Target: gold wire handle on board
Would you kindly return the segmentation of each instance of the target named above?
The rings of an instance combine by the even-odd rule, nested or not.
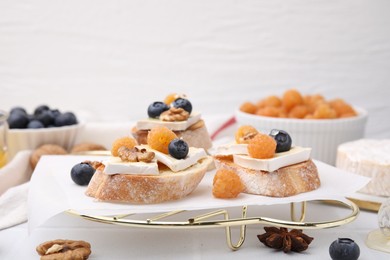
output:
[[[172,211],[154,216],[143,220],[131,219],[126,218],[134,214],[125,214],[113,216],[94,216],[85,214],[81,214],[73,210],[67,210],[68,213],[81,217],[87,220],[109,224],[121,225],[131,227],[154,228],[165,228],[180,229],[225,227],[227,245],[233,250],[237,250],[241,247],[245,240],[246,232],[246,225],[257,224],[265,224],[280,227],[302,229],[320,229],[340,226],[351,222],[356,219],[359,213],[359,207],[354,203],[348,200],[342,201],[335,200],[334,202],[351,210],[350,214],[343,218],[334,220],[314,222],[303,222],[307,211],[306,202],[301,202],[301,215],[297,219],[295,215],[295,203],[290,204],[291,221],[277,219],[265,217],[247,217],[247,212],[248,206],[242,206],[241,218],[229,218],[228,210],[222,209],[213,211],[200,215],[188,218],[181,221],[162,221],[163,219],[174,215],[176,216],[188,211],[182,210]],[[237,243],[233,245],[231,234],[231,226],[240,226],[240,236]],[[224,219],[218,220],[209,220],[214,217],[222,215]]]

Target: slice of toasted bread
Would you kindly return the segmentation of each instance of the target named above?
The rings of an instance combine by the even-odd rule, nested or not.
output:
[[[213,161],[211,157],[205,157],[192,166],[182,171],[174,173],[167,168],[161,169],[159,175],[143,175],[121,174],[108,175],[104,173],[104,166],[97,169],[86,190],[86,195],[90,196],[102,201],[121,202],[139,204],[147,204],[160,203],[165,201],[176,200],[184,197],[191,193],[198,185],[204,176],[208,167]]]
[[[203,120],[201,120],[196,123],[192,125],[187,129],[183,131],[173,131],[177,136],[187,142],[190,147],[194,147],[208,149],[212,147],[212,142],[206,127]],[[140,130],[135,127],[132,130],[132,134],[139,144],[147,144],[147,140],[148,130]]]
[[[318,174],[317,168],[313,161],[309,160],[296,164],[281,168],[275,171],[271,172],[250,169],[239,166],[233,162],[232,156],[215,156],[215,164],[217,169],[224,168],[235,172],[240,178],[244,186],[244,192],[247,193],[266,196],[277,197],[286,197],[317,189],[320,185],[320,180]]]

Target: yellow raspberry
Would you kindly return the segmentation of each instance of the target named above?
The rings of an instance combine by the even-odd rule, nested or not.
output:
[[[254,104],[250,102],[245,102],[240,106],[239,110],[243,112],[251,114],[255,114],[256,110],[257,110],[257,106]]]
[[[270,107],[280,107],[282,104],[282,100],[278,97],[274,95],[270,96],[268,96],[268,97],[264,99],[264,105]]]
[[[147,143],[151,148],[161,152],[167,154],[169,153],[168,148],[169,143],[174,139],[178,138],[174,132],[168,128],[164,126],[159,126],[150,130],[147,137]]]
[[[256,111],[256,115],[270,117],[279,117],[282,111],[282,109],[278,107],[274,107],[270,106],[268,107],[260,108]]]
[[[235,134],[235,137],[236,143],[241,144],[248,144],[249,140],[255,136],[258,132],[257,129],[249,125],[243,125],[238,128]]]
[[[253,158],[262,159],[266,159],[274,157],[276,149],[277,144],[275,140],[270,136],[265,134],[259,133],[253,138],[249,141],[248,147],[248,151],[249,155]]]
[[[313,115],[317,119],[333,119],[337,117],[337,115],[336,111],[332,108],[327,103],[323,103],[318,106],[317,107]]]
[[[291,118],[296,118],[300,119],[305,118],[308,113],[309,115],[309,108],[305,105],[298,105],[294,107],[293,107],[290,111],[288,115]]]
[[[164,104],[165,102],[168,106],[174,101],[178,98],[187,98],[185,94],[182,94],[172,93],[168,95],[167,95],[164,100]]]
[[[356,113],[352,106],[347,103],[342,99],[335,99],[330,101],[329,100],[329,104],[336,112],[338,117],[343,117],[346,115],[352,116],[357,114]]]
[[[130,137],[123,137],[118,139],[117,139],[113,142],[111,150],[111,154],[114,156],[118,156],[118,149],[123,146],[127,147],[127,148],[131,149],[137,144],[136,140]]]
[[[289,89],[291,90],[287,90],[283,95],[282,100],[283,107],[287,110],[285,111],[290,111],[294,106],[298,105],[302,105],[304,102],[303,98],[300,93],[300,92],[294,89]]]
[[[243,191],[244,187],[238,175],[232,171],[224,169],[219,169],[216,173],[213,180],[213,186],[212,193],[214,197],[219,198],[234,198],[236,197]]]

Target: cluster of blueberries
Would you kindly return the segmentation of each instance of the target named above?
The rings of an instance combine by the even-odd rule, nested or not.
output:
[[[73,125],[79,123],[74,113],[70,112],[66,112],[62,113],[57,109],[52,109],[46,105],[41,105],[36,107],[33,114],[28,114],[23,107],[16,107],[12,108],[9,114],[7,121],[10,129],[35,129],[42,128],[57,127]]]

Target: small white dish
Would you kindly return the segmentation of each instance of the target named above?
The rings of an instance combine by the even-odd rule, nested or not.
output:
[[[75,143],[77,136],[84,127],[84,123],[78,123],[78,124],[67,126],[47,128],[35,129],[9,129],[7,133],[8,151],[8,155],[10,159],[14,157],[17,152],[24,150],[31,150],[35,149],[44,144],[55,144],[60,146],[67,150],[71,149]]]

